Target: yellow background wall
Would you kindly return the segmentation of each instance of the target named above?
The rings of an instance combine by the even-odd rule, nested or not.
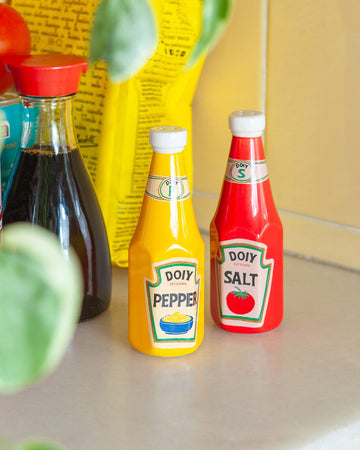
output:
[[[286,250],[354,268],[360,269],[360,259],[357,255],[360,248],[360,180],[358,174],[360,163],[360,86],[360,3],[350,0],[235,0],[235,6],[230,23],[222,38],[206,60],[194,101],[194,203],[199,225],[206,230],[215,210],[223,178],[231,137],[227,122],[230,111],[241,109],[259,109],[265,111],[267,124],[264,141],[273,193],[284,227],[284,244]]]

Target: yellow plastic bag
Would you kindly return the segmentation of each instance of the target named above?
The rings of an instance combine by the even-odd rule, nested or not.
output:
[[[106,224],[113,263],[123,267],[127,265],[129,244],[138,220],[152,154],[148,139],[149,128],[159,125],[173,125],[185,127],[188,131],[188,144],[185,151],[185,158],[191,186],[193,169],[192,160],[191,134],[192,123],[191,104],[202,65],[202,60],[188,72],[183,69],[192,49],[200,34],[202,17],[202,0],[151,0],[158,20],[159,36],[159,46],[154,55],[138,74],[125,83],[113,84],[107,80],[105,65],[98,64],[89,70],[83,80],[75,102],[74,117],[82,156],[95,185]],[[12,5],[23,15],[29,26],[32,36],[32,53],[59,52],[87,56],[89,35],[93,16],[99,1],[78,0],[75,4],[61,0],[13,0]]]
[[[88,57],[88,42],[94,13],[100,0],[78,0],[74,2],[67,0],[12,0],[12,5],[25,19],[31,32],[32,54],[49,53],[62,53]],[[75,98],[74,109],[74,118],[80,149],[85,163],[93,181],[95,180],[98,156],[98,151],[102,126],[105,95],[108,81],[105,64],[100,63],[88,70],[87,74],[82,77],[79,92]]]
[[[128,247],[138,220],[152,155],[148,137],[150,127],[160,125],[175,125],[187,128],[189,135],[189,144],[185,151],[187,170],[191,182],[193,169],[192,162],[191,133],[192,123],[191,104],[202,65],[202,61],[189,71],[184,71],[184,65],[200,33],[202,1],[187,0],[171,1],[153,0],[159,27],[159,46],[154,56],[138,74],[125,83],[115,85],[109,82],[106,96],[103,127],[100,146],[96,185],[106,224],[111,248],[112,262],[120,266],[126,266],[128,259]]]

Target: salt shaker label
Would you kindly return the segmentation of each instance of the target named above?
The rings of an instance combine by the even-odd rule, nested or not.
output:
[[[223,241],[219,243],[219,251],[216,257],[216,281],[218,293],[219,304],[220,320],[224,325],[243,326],[255,328],[263,325],[266,314],[271,287],[274,264],[274,259],[267,259],[267,245],[254,241],[240,239]]]
[[[250,161],[240,160],[229,158],[227,164],[225,175],[225,180],[231,182],[241,184],[259,183],[263,182],[269,178],[268,173],[267,165],[265,160],[255,161]]]

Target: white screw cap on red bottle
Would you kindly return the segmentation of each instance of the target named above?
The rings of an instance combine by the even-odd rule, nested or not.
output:
[[[159,153],[168,154],[172,154],[181,152],[184,148],[187,142],[187,131],[185,128],[172,126],[158,126],[150,129],[149,134],[149,140],[152,147],[155,152]]]
[[[250,110],[233,111],[229,117],[229,126],[233,136],[240,137],[257,137],[261,136],[265,128],[265,117],[264,113],[258,111]]]

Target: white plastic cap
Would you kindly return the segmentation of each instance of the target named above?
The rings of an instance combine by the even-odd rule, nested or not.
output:
[[[238,111],[232,112],[229,118],[229,126],[233,136],[242,137],[256,137],[261,136],[265,127],[265,117],[264,113],[258,111],[248,110]]]
[[[169,126],[158,126],[150,129],[149,136],[149,140],[152,147],[154,151],[158,153],[171,154],[177,153],[181,152],[184,148],[187,142],[187,130],[181,127]]]

